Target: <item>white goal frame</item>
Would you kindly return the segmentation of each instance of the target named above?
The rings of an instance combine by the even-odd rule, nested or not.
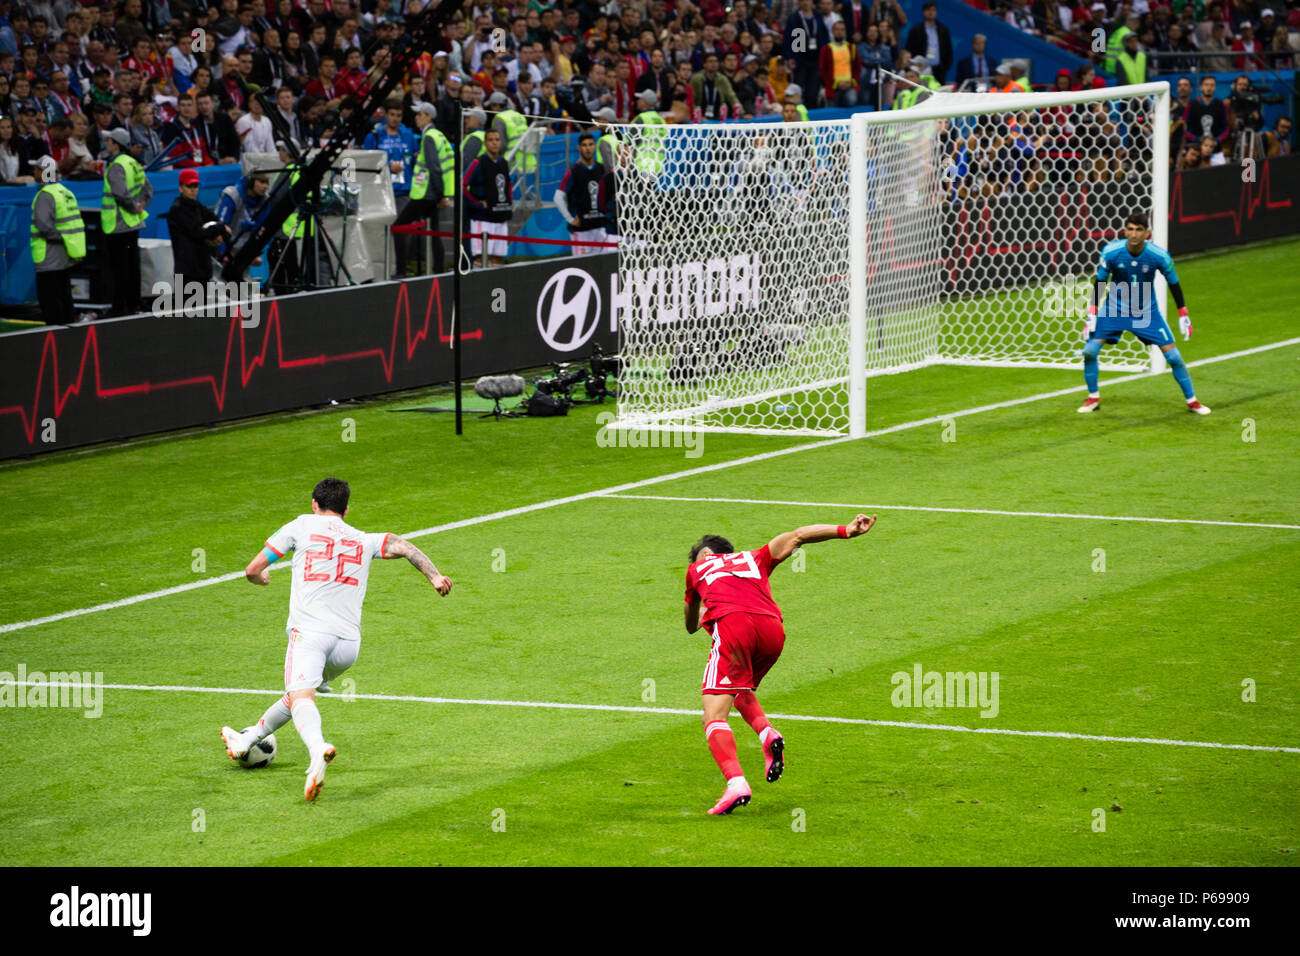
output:
[[[938,346],[926,346],[927,354],[885,367],[869,367],[868,341],[871,196],[867,172],[874,127],[1030,111],[1113,101],[1149,99],[1149,159],[1149,197],[1143,189],[1133,195],[1149,202],[1152,242],[1167,248],[1168,224],[1171,87],[1166,81],[1072,92],[1013,93],[939,93],[908,109],[854,113],[849,119],[826,123],[782,124],[782,129],[847,129],[847,214],[842,221],[847,232],[847,354],[843,365],[827,364],[820,381],[800,381],[772,390],[766,390],[656,411],[636,407],[634,399],[626,403],[620,396],[617,421],[609,427],[669,431],[713,431],[779,435],[797,434],[860,437],[867,433],[866,379],[936,365],[957,365],[1059,369],[1071,367],[1058,357],[1027,358],[943,355]],[[707,420],[708,415],[793,392],[830,388],[840,389],[841,403],[847,386],[847,423],[842,403],[836,424],[786,428],[774,423],[735,424]],[[619,286],[626,289],[630,267],[624,257],[637,255],[637,239],[625,236],[619,247]],[[1148,348],[1144,366],[1150,374],[1166,369],[1162,353],[1154,346]],[[1110,368],[1141,369],[1141,349],[1131,349]],[[645,136],[645,126],[618,127],[625,140]],[[1163,304],[1167,295],[1164,278],[1155,276],[1155,302]],[[708,126],[685,126],[686,130],[704,131]],[[620,320],[620,336],[628,335]],[[902,205],[905,197],[893,197]]]

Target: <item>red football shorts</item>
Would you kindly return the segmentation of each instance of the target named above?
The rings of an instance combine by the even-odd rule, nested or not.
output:
[[[785,636],[782,622],[778,617],[734,612],[706,625],[713,638],[713,643],[703,677],[703,694],[730,694],[757,689],[762,679],[779,658],[784,646]]]

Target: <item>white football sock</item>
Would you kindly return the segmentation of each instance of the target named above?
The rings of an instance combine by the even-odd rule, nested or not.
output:
[[[313,698],[298,698],[293,702],[292,715],[294,724],[313,760],[324,751],[324,741],[321,728],[321,715]]]
[[[284,698],[280,698],[270,707],[266,711],[250,733],[252,742],[259,741],[278,730],[292,719],[291,711],[284,701]]]

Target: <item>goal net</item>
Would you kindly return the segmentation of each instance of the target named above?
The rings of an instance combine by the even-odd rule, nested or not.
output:
[[[1122,234],[1124,216],[1136,210],[1152,215],[1152,241],[1164,245],[1167,192],[1168,85],[1162,83],[1073,93],[1043,94],[937,93],[908,110],[857,114],[849,119],[816,123],[619,126],[617,217],[620,239],[617,309],[625,368],[618,405],[619,426],[780,434],[840,435],[865,433],[866,378],[939,364],[1066,368],[1079,366],[1085,304],[1102,247]],[[1103,353],[1103,368],[1140,371],[1152,362],[1146,348],[1127,340]]]

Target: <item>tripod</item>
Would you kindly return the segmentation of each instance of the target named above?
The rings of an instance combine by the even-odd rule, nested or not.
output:
[[[276,240],[279,248],[272,251],[271,279],[284,293],[337,287],[340,275],[345,276],[349,285],[357,284],[347,267],[340,251],[325,226],[324,214],[331,204],[329,199],[322,198],[322,190],[319,185],[310,190],[305,199],[296,206],[296,222],[291,233]],[[346,242],[346,214],[343,218]],[[296,241],[301,238],[300,253]]]

